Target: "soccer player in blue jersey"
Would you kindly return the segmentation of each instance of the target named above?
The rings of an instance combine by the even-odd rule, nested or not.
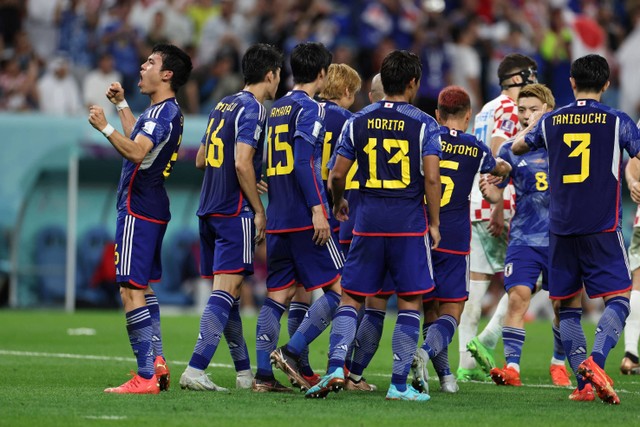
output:
[[[538,119],[537,115],[531,119],[525,135],[517,138],[512,147],[514,154],[521,155],[532,149],[547,149],[549,158],[550,226],[549,249],[549,298],[560,300],[560,335],[570,364],[578,379],[578,393],[583,392],[587,383],[591,383],[602,400],[611,404],[619,404],[619,399],[613,388],[613,382],[604,370],[606,359],[611,349],[616,345],[628,315],[631,280],[621,227],[621,165],[623,148],[634,158],[640,151],[640,134],[634,122],[624,113],[600,103],[601,96],[609,85],[609,65],[603,57],[591,54],[574,60],[571,67],[570,80],[576,101]],[[585,335],[581,323],[581,299],[583,286],[590,298],[603,298],[605,308],[597,327],[592,351],[588,359]]]
[[[228,342],[238,373],[237,382],[243,387],[251,387],[252,376],[238,308],[238,304],[243,278],[253,273],[254,242],[259,245],[265,238],[266,216],[256,185],[262,171],[263,143],[267,112],[262,104],[265,100],[274,99],[278,87],[283,59],[281,53],[270,45],[258,44],[250,47],[241,59],[245,85],[242,91],[224,98],[213,108],[209,116],[209,122],[196,158],[196,165],[205,170],[199,208],[197,214],[200,219],[201,259],[201,275],[213,279],[213,290],[201,319],[199,334],[192,357],[180,380],[180,387],[193,390],[228,391],[212,382],[205,373],[223,334]]]
[[[499,156],[507,161],[512,167],[511,176],[516,194],[516,209],[510,225],[509,242],[506,255],[504,284],[508,297],[508,307],[502,332],[506,362],[504,368],[494,367],[489,371],[494,382],[499,385],[518,386],[522,385],[520,378],[520,360],[525,339],[524,318],[532,296],[537,288],[538,277],[542,274],[542,289],[548,290],[548,243],[549,221],[548,213],[549,205],[548,158],[546,150],[539,150],[519,156],[513,154],[511,148],[513,140],[503,143],[499,150]],[[555,100],[549,89],[543,85],[534,84],[523,87],[518,96],[518,120],[526,127],[532,113],[552,111],[555,107]],[[551,362],[550,371],[554,384],[561,386],[570,386],[571,384],[565,365],[566,358],[560,337],[557,315],[559,304],[556,300],[554,304],[556,315],[553,322],[554,340],[554,355]],[[502,200],[503,185],[494,186],[484,178],[480,183],[480,187],[486,199],[493,203],[497,200]],[[547,107],[547,111],[542,111],[543,105]],[[592,392],[589,397],[595,398]]]
[[[418,56],[406,51],[393,51],[384,58],[381,69],[381,77],[385,94],[383,101],[370,105],[357,113],[345,124],[337,150],[336,162],[329,179],[334,202],[334,213],[340,221],[348,217],[348,203],[343,197],[347,175],[356,158],[359,166],[358,176],[361,199],[354,229],[354,235],[344,272],[341,304],[333,319],[330,341],[329,367],[327,373],[318,384],[307,391],[306,397],[325,397],[330,391],[343,389],[345,380],[343,368],[347,351],[355,336],[358,311],[367,297],[377,294],[388,271],[396,284],[399,312],[392,343],[393,357],[393,373],[386,399],[427,401],[429,396],[418,392],[405,383],[419,338],[421,295],[433,288],[430,261],[430,240],[435,248],[440,240],[439,226],[440,178],[438,163],[440,156],[440,128],[434,119],[410,104],[418,91],[422,68]],[[428,227],[424,201],[426,194],[431,222]]]
[[[353,68],[345,64],[331,64],[328,69],[325,86],[318,96],[320,105],[325,109],[325,125],[326,129],[322,151],[322,178],[326,195],[327,189],[327,181],[329,170],[327,166],[332,155],[341,130],[345,121],[352,115],[349,109],[355,100],[355,96],[361,87],[361,78]],[[300,325],[309,309],[312,294],[299,286],[289,306],[288,321],[288,330],[291,338]],[[299,355],[299,366],[300,372],[310,385],[315,385],[319,379],[319,375],[314,373],[309,364],[308,357],[308,348],[304,348]],[[337,234],[339,230],[339,222],[331,215],[329,222],[332,231]]]
[[[93,127],[101,132],[124,158],[117,196],[117,207],[118,211],[115,255],[116,273],[126,317],[129,339],[138,364],[137,375],[119,387],[107,388],[104,392],[115,393],[156,394],[169,388],[169,372],[162,350],[159,307],[149,282],[158,281],[161,275],[161,247],[167,224],[170,219],[169,202],[164,183],[171,173],[181,141],[183,128],[183,116],[174,96],[179,88],[186,83],[193,66],[188,55],[174,45],[155,45],[151,53],[141,67],[139,86],[141,93],[150,96],[151,104],[136,120],[124,99],[124,91],[119,83],[111,84],[106,94],[110,101],[116,105],[124,133],[117,132],[107,121],[102,108],[93,105],[89,109],[89,121]]]
[[[440,205],[440,244],[432,252],[435,288],[423,296],[424,320],[424,344],[417,350],[412,367],[416,381],[414,386],[427,393],[427,361],[432,360],[440,381],[442,391],[453,393],[458,390],[456,379],[450,371],[448,359],[448,347],[456,331],[465,302],[468,298],[471,225],[469,213],[470,195],[476,172],[492,174],[504,178],[511,172],[511,166],[501,159],[494,159],[488,146],[474,136],[464,132],[470,123],[471,105],[468,93],[459,86],[448,86],[439,93],[435,119],[442,125],[442,158],[439,163],[442,186],[442,195]]]
[[[329,210],[321,175],[322,147],[324,140],[324,109],[312,98],[324,88],[328,69],[332,59],[331,53],[321,43],[309,42],[295,46],[290,61],[294,82],[293,90],[274,103],[268,117],[267,175],[269,183],[269,204],[267,210],[267,297],[260,311],[257,328],[257,370],[253,390],[259,392],[282,391],[287,390],[274,379],[270,360],[288,376],[293,384],[303,389],[309,388],[309,384],[299,370],[297,357],[329,324],[340,299],[340,279],[344,259],[329,225]],[[287,345],[276,349],[280,328],[280,320],[296,288],[296,283],[300,283],[309,291],[322,288],[325,293],[309,309],[308,313]]]
[[[496,309],[496,313],[481,335],[475,338],[481,314],[481,302],[495,274],[503,270],[507,243],[507,227],[504,226],[511,214],[512,186],[507,187],[504,201],[492,206],[483,199],[478,187],[479,173],[471,192],[471,207],[472,237],[470,259],[470,293],[461,318],[458,332],[460,356],[457,377],[461,380],[486,380],[489,370],[484,371],[476,363],[472,355],[480,354],[488,361],[487,365],[495,366],[492,353],[501,334],[501,320],[506,310],[507,303],[506,298],[502,298]],[[536,63],[532,58],[516,53],[506,55],[499,65],[497,75],[502,89],[500,95],[483,106],[482,110],[475,116],[474,133],[476,137],[490,147],[495,156],[502,142],[514,137],[521,128],[518,122],[516,100],[519,92],[523,86],[536,82]]]

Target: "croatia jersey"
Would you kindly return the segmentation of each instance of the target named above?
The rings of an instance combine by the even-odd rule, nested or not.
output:
[[[580,235],[607,232],[619,231],[622,212],[621,199],[621,172],[622,150],[625,149],[632,156],[636,156],[640,150],[640,134],[635,124],[626,113],[611,108],[594,100],[582,99],[543,116],[534,129],[524,139],[531,149],[546,148],[549,156],[550,214],[550,232],[559,235]]]
[[[510,139],[514,137],[519,130],[519,126],[517,112],[517,105],[512,99],[502,93],[501,95],[484,105],[481,111],[475,116],[474,127],[474,134],[478,140],[482,141],[490,148],[491,139],[494,137],[501,137],[505,139]],[[490,204],[484,200],[479,189],[479,174],[477,174],[472,187],[471,198],[471,221],[488,221],[490,218]],[[505,220],[511,217],[511,209],[513,194],[511,187],[507,187],[504,194],[504,216]]]
[[[324,109],[304,91],[295,90],[289,92],[274,103],[268,117],[267,176],[269,180],[269,204],[267,208],[267,233],[278,233],[313,229],[311,207],[321,205],[328,220],[329,210],[321,174],[322,148],[324,140]]]
[[[117,193],[117,204],[118,212],[128,214],[140,219],[161,223],[167,223],[170,219],[169,200],[164,185],[164,181],[171,173],[182,138],[183,126],[183,116],[175,98],[169,98],[146,109],[143,114],[138,117],[130,136],[133,141],[138,134],[142,134],[151,140],[153,146],[142,162],[137,164],[124,158]]]
[[[466,254],[470,253],[471,226],[469,212],[469,200],[474,178],[478,171],[482,173],[491,172],[496,166],[496,162],[490,151],[489,147],[472,135],[442,126],[442,158],[440,162],[440,170],[442,186],[440,217],[440,227],[441,241],[436,251],[458,254]]]
[[[410,104],[383,100],[368,106],[356,114],[345,124],[336,153],[359,164],[357,177],[359,181],[360,201],[353,231],[353,235],[374,236],[423,236],[427,231],[427,222],[424,201],[423,157],[429,155],[441,156],[440,127],[433,118]]]
[[[319,103],[325,109],[325,136],[323,141],[322,158],[322,179],[324,184],[325,194],[328,194],[327,189],[327,183],[329,172],[329,161],[333,154],[343,126],[347,119],[351,117],[352,113],[348,110],[343,108],[335,103],[330,101],[323,101]],[[333,217],[331,217],[329,222],[334,232],[341,224]],[[328,199],[329,205],[332,208],[332,200]]]
[[[250,91],[242,91],[223,98],[210,113],[207,129],[201,142],[205,147],[205,169],[199,208],[197,212],[197,216],[237,216],[243,213],[252,213],[252,209],[243,195],[238,179],[235,167],[236,143],[248,144],[256,150],[253,161],[257,181],[261,175],[264,132],[266,117],[266,110]]]
[[[513,144],[512,140],[501,145],[498,156],[510,164],[512,168],[510,175],[516,194],[516,201],[515,212],[510,224],[509,239],[509,246],[549,247],[549,199],[548,156],[546,150],[532,151],[520,156],[513,154],[511,148]],[[506,183],[500,186],[505,187]]]

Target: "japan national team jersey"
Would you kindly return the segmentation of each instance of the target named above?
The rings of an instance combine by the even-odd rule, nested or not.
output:
[[[613,109],[594,100],[586,100],[582,99],[543,116],[534,129],[524,139],[531,149],[546,148],[549,157],[550,213],[550,231],[558,235],[580,235],[620,230],[620,222],[622,213],[620,180],[621,172],[622,149],[626,149],[631,156],[636,156],[640,149],[640,135],[635,124],[626,113]]]
[[[469,201],[471,189],[476,173],[488,173],[495,168],[496,162],[487,146],[473,136],[457,130],[442,127],[442,158],[440,162],[440,170],[442,186],[442,191],[440,215],[440,227],[441,241],[436,251],[460,254],[468,254],[470,250],[471,228],[469,212]]]
[[[352,161],[356,160],[359,166],[357,177],[359,181],[360,201],[353,231],[353,235],[380,236],[420,236],[426,233],[427,225],[424,201],[423,157],[429,155],[441,156],[440,128],[433,118],[410,104],[383,100],[366,107],[351,118],[344,127],[336,153]]]
[[[322,205],[325,215],[329,219],[329,210],[321,175],[322,148],[324,140],[325,127],[324,122],[324,108],[302,91],[297,90],[289,92],[274,103],[268,117],[267,175],[269,182],[269,204],[267,210],[267,232],[272,233],[298,231],[313,228],[311,206]]]
[[[322,158],[322,178],[324,185],[325,194],[327,194],[327,183],[329,172],[329,160],[331,159],[344,124],[352,115],[350,111],[341,107],[335,103],[330,101],[323,101],[319,103],[325,109],[325,136],[323,141]],[[339,222],[333,216],[330,221],[332,229],[339,227]],[[330,206],[332,207],[332,201],[328,200]]]
[[[236,143],[248,144],[256,150],[253,160],[256,177],[258,181],[261,175],[264,132],[266,117],[266,110],[253,94],[247,91],[242,91],[223,98],[216,106],[210,114],[207,129],[201,142],[205,147],[205,169],[199,208],[197,212],[197,216],[236,216],[244,212],[252,212],[251,207],[243,195],[238,179],[235,164]]]
[[[519,126],[517,112],[517,105],[512,99],[502,93],[501,95],[484,105],[481,111],[475,116],[474,127],[474,134],[478,140],[482,141],[490,148],[491,139],[494,137],[501,137],[505,139],[510,139],[514,137],[519,130]],[[479,189],[479,174],[477,174],[472,187],[471,198],[471,217],[472,221],[488,221],[490,218],[490,204],[484,200]],[[511,205],[513,193],[509,187],[505,190],[504,197],[504,218],[507,219],[511,217]]]
[[[514,141],[508,141],[501,146],[498,155],[513,167],[510,173],[516,194],[516,203],[515,212],[510,224],[509,239],[509,246],[547,247],[549,243],[549,200],[548,159],[547,150],[532,151],[520,156],[515,155],[511,150]]]
[[[117,206],[119,213],[125,213],[141,219],[162,223],[167,223],[170,219],[169,200],[164,185],[164,181],[171,173],[173,164],[177,158],[177,153],[181,143],[183,128],[183,116],[175,98],[169,98],[146,109],[143,114],[139,116],[129,137],[133,141],[138,134],[142,134],[149,138],[153,144],[152,148],[140,164],[136,164],[124,158],[117,193]]]

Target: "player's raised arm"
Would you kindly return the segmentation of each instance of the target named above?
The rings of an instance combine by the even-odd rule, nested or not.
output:
[[[109,101],[115,105],[122,125],[124,135],[128,138],[130,136],[136,121],[136,120],[124,96],[124,90],[119,82],[113,82],[106,91],[106,96],[109,100]]]
[[[120,133],[111,126],[107,121],[102,108],[94,105],[89,108],[89,121],[91,125],[102,133],[122,156],[133,163],[140,163],[153,147],[153,143],[148,137],[141,133],[137,135],[133,141],[129,137]]]

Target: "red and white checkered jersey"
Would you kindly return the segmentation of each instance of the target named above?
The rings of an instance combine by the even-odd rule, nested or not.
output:
[[[500,137],[506,140],[513,138],[520,129],[517,113],[517,105],[512,99],[502,93],[501,95],[486,104],[479,113],[475,116],[474,129],[475,136],[489,146],[493,137]],[[486,221],[490,219],[490,204],[484,200],[479,189],[479,174],[476,174],[471,194],[470,212],[472,222],[479,221]],[[505,220],[510,218],[515,204],[515,192],[513,186],[510,185],[505,188],[504,197],[504,216]]]

